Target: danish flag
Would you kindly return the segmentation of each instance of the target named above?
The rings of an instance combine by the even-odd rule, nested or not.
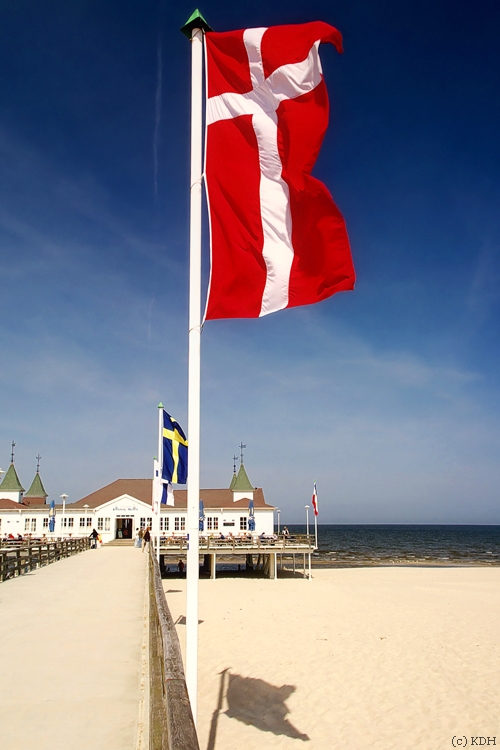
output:
[[[310,174],[316,160],[328,123],[328,98],[319,55],[320,42],[329,42],[342,52],[342,35],[333,27],[321,21],[307,24],[248,29],[221,33],[209,32],[205,35],[207,59],[206,160],[205,173],[209,207],[211,238],[211,277],[205,319],[257,317],[289,307],[319,302],[337,292],[353,289],[355,277],[345,223],[327,188]]]

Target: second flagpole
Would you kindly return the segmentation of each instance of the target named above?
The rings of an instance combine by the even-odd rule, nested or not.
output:
[[[160,539],[161,535],[160,530],[160,517],[161,511],[162,487],[161,481],[163,466],[163,405],[161,402],[158,406],[158,416],[159,420],[158,429],[158,450],[157,469],[160,475],[156,478],[159,480],[155,485],[155,490],[156,496],[155,500],[156,526],[155,530],[156,534],[156,552],[158,564],[160,563]]]

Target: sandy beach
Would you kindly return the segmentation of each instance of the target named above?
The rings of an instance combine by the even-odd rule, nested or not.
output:
[[[200,581],[200,652],[198,731],[202,750],[260,750],[264,748],[308,748],[316,750],[339,748],[421,749],[432,750],[452,747],[452,738],[466,738],[469,747],[472,737],[494,737],[500,746],[500,568],[367,568],[315,570],[313,581],[289,577],[276,580],[231,578]],[[167,598],[184,649],[185,579],[163,580]]]

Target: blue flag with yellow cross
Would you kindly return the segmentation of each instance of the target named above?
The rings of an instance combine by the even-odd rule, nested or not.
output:
[[[164,481],[177,484],[186,484],[187,480],[188,454],[188,442],[182,429],[177,421],[163,409],[163,432],[162,436],[163,454],[162,479]]]

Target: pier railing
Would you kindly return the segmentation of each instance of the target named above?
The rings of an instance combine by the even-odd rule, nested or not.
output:
[[[179,640],[163,589],[160,573],[154,550],[151,543],[149,561],[150,635],[149,647],[150,683],[150,750],[200,750],[186,685]]]
[[[200,534],[199,543],[200,552],[206,551],[229,550],[250,550],[257,551],[270,548],[281,551],[289,547],[306,551],[315,550],[314,537],[310,535],[272,535],[264,537],[255,535],[251,538],[246,539],[239,536],[229,536],[204,535]],[[161,535],[160,540],[160,547],[182,551],[187,550],[188,544],[187,536],[169,536]]]
[[[31,572],[34,570],[90,548],[90,539],[86,537],[68,539],[59,541],[21,543],[23,542],[5,543],[0,543],[0,582]]]

